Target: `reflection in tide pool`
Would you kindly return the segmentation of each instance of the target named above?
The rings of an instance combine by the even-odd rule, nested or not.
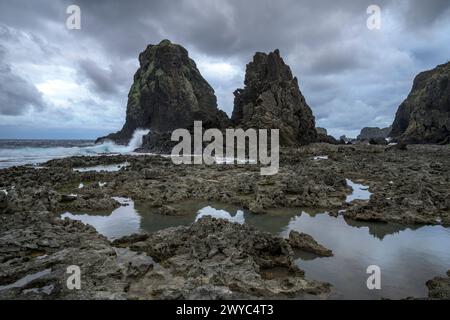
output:
[[[92,225],[101,233],[110,238],[115,238],[140,231],[153,232],[170,227],[190,224],[206,215],[227,219],[234,222],[251,224],[261,230],[286,237],[291,230],[308,233],[326,247],[333,250],[334,257],[319,258],[313,254],[296,251],[296,262],[306,273],[307,278],[330,282],[333,286],[331,298],[340,299],[377,299],[382,297],[394,299],[404,298],[408,296],[422,297],[427,296],[426,281],[438,275],[443,275],[450,267],[450,252],[448,248],[450,241],[450,229],[439,226],[409,227],[393,224],[362,223],[346,219],[342,216],[332,217],[325,213],[315,213],[309,209],[307,213],[299,209],[284,209],[274,210],[264,215],[255,215],[232,205],[198,201],[190,201],[173,206],[183,209],[184,216],[167,216],[155,214],[149,204],[128,200],[128,206],[118,208],[109,215],[75,215],[67,212],[62,216],[79,220]],[[369,265],[378,265],[381,269],[381,290],[368,290],[366,286],[367,277],[366,270]]]
[[[74,168],[73,169],[74,171],[81,172],[87,172],[92,171],[99,172],[103,171],[108,172],[115,172],[120,170],[125,167],[129,166],[129,163],[125,162],[125,163],[118,164],[102,165],[94,166],[90,167]]]
[[[340,216],[336,218],[323,214],[313,216],[303,214],[299,216],[293,217],[282,233],[286,234],[291,230],[296,230],[310,234],[320,243],[333,250],[334,256],[329,258],[304,258],[300,254],[295,262],[305,271],[308,278],[318,279],[332,283],[334,287],[333,298],[359,299],[389,298],[396,299],[404,298],[408,296],[425,297],[428,293],[424,282],[438,275],[443,275],[450,267],[450,252],[448,248],[450,241],[450,230],[440,226],[427,226],[412,228],[387,224],[362,224],[347,220]],[[367,277],[366,268],[370,265],[378,265],[381,269],[381,290],[368,290],[366,284]]]
[[[242,210],[237,210],[233,217],[231,213],[225,210],[216,209],[210,206],[206,206],[198,211],[196,217],[195,221],[196,221],[201,218],[207,216],[211,216],[217,218],[219,218],[242,224],[245,222],[244,213]]]
[[[125,198],[114,197],[122,206],[118,208],[111,213],[91,213],[87,214],[66,212],[60,216],[63,218],[67,218],[80,221],[84,223],[92,226],[101,234],[111,239],[116,239],[131,234],[140,232],[141,217],[134,209],[134,202]]]
[[[347,196],[346,200],[347,204],[355,200],[369,200],[372,193],[368,191],[369,187],[361,184],[355,183],[352,181],[348,179],[346,179],[347,185],[353,189],[351,190],[353,190],[351,194]]]

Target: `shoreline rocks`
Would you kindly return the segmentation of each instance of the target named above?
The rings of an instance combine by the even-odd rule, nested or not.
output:
[[[449,270],[446,277],[436,277],[426,282],[426,285],[429,291],[428,296],[428,298],[432,299],[449,300],[450,300],[450,270]]]
[[[0,211],[7,213],[30,210],[58,212],[62,210],[91,211],[110,210],[119,206],[111,197],[124,197],[139,201],[146,201],[153,205],[156,211],[171,212],[163,208],[184,200],[206,200],[233,204],[261,215],[271,209],[289,207],[320,208],[334,214],[345,208],[344,216],[358,220],[386,222],[450,225],[450,200],[446,196],[449,183],[450,147],[410,145],[407,150],[399,150],[396,146],[311,144],[297,149],[280,149],[280,172],[275,176],[260,176],[258,165],[193,165],[177,166],[168,158],[157,156],[134,156],[130,155],[68,158],[49,161],[41,171],[30,167],[18,167],[0,170],[0,189],[7,189],[8,194],[2,198]],[[369,186],[373,195],[369,201],[346,204],[345,200],[348,193],[346,179],[358,180]],[[72,168],[105,165],[127,162],[128,166],[114,172],[77,172]],[[62,202],[62,195],[77,195],[77,200]],[[325,160],[314,160],[319,156]],[[99,182],[106,183],[101,188]],[[434,160],[430,162],[430,153]],[[85,186],[80,189],[80,182]]]
[[[134,251],[144,253],[153,257],[160,266],[147,273],[143,280],[130,286],[130,295],[142,291],[147,298],[180,299],[190,299],[207,298],[220,299],[243,298],[293,298],[306,294],[326,294],[330,285],[305,279],[303,273],[294,263],[292,249],[284,239],[258,231],[252,227],[205,216],[189,227],[179,227],[162,230],[144,237],[139,236],[116,240],[113,244],[119,246],[125,245]]]
[[[211,165],[175,166],[169,158],[152,155],[123,155],[56,159],[42,165],[45,169],[36,169],[32,167],[16,167],[0,170],[0,198],[0,286],[10,286],[26,276],[41,275],[22,287],[0,290],[0,297],[7,299],[79,299],[172,298],[176,297],[203,298],[229,298],[257,296],[294,297],[298,294],[327,294],[324,284],[304,279],[300,273],[290,271],[289,242],[243,226],[230,226],[226,223],[209,222],[204,225],[163,230],[153,235],[140,236],[112,244],[90,227],[78,222],[59,219],[61,210],[89,211],[104,199],[110,199],[103,206],[108,207],[112,197],[128,197],[137,203],[144,200],[155,213],[183,215],[183,211],[172,205],[184,200],[216,201],[235,205],[263,214],[274,208],[296,207],[321,208],[331,214],[341,214],[350,221],[395,222],[406,226],[412,224],[435,224],[450,226],[450,201],[447,196],[450,178],[450,150],[448,146],[426,145],[409,145],[406,150],[377,145],[345,145],[311,144],[297,148],[281,148],[280,153],[280,172],[275,176],[260,176],[258,165]],[[87,291],[80,293],[64,291],[62,280],[68,265],[74,264],[77,259],[91,273],[87,279]],[[249,259],[252,263],[244,262],[235,282],[222,281],[220,275],[210,270],[215,262],[237,271],[241,266],[229,250]],[[346,178],[368,186],[372,195],[368,201],[344,202],[349,192]],[[129,164],[120,170],[111,172],[78,172],[74,168],[125,163]],[[78,198],[63,202],[63,195],[76,194]],[[242,238],[250,251],[233,241]],[[201,274],[212,276],[199,285],[195,285],[203,280]],[[186,263],[184,257],[193,257],[193,264]],[[149,253],[156,255],[151,263]],[[107,266],[104,271],[99,270],[100,265]],[[131,295],[123,288],[132,288]],[[321,161],[313,159],[323,156]],[[198,234],[206,237],[197,239]],[[52,294],[47,294],[52,287]]]

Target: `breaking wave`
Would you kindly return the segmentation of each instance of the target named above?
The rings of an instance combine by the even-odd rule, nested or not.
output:
[[[15,165],[36,164],[44,162],[52,159],[73,156],[93,156],[103,154],[122,154],[131,153],[142,145],[142,140],[144,135],[148,134],[151,131],[147,129],[136,129],[128,145],[119,145],[111,141],[106,141],[100,144],[96,144],[92,143],[87,145],[85,142],[78,146],[73,146],[67,147],[63,146],[51,147],[36,147],[37,143],[42,144],[42,141],[31,141],[26,145],[13,148],[0,146],[0,168],[10,167]]]

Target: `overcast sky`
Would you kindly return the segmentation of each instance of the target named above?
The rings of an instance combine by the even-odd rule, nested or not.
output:
[[[138,54],[149,44],[155,44],[166,38],[187,48],[202,74],[215,90],[220,108],[231,115],[233,104],[233,91],[243,86],[245,67],[256,51],[268,52],[278,47],[283,57],[299,80],[300,88],[316,118],[317,126],[325,127],[333,135],[356,136],[361,128],[367,126],[387,126],[391,124],[398,106],[409,92],[414,76],[419,72],[450,60],[450,0],[369,1],[235,0],[108,1],[0,0],[0,138],[94,138],[121,128],[124,122],[127,97],[134,73],[138,66]],[[71,3],[81,7],[81,30],[69,30],[66,26],[66,9]],[[366,25],[367,7],[376,3],[381,9],[381,30],[369,30]]]

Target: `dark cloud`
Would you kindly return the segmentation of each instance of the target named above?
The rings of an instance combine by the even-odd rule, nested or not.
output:
[[[450,11],[450,1],[446,0],[434,0],[430,1],[416,0],[411,0],[408,4],[403,16],[405,24],[405,28],[410,29],[416,30],[418,28],[426,28],[434,24],[442,19],[449,19]]]
[[[105,95],[116,95],[117,93],[122,91],[124,83],[129,83],[128,78],[124,76],[123,68],[119,65],[111,66],[107,69],[101,68],[95,61],[88,59],[83,59],[78,62],[79,71],[83,77],[88,79],[90,85],[94,91],[100,94]]]
[[[40,111],[44,109],[45,105],[41,95],[34,85],[18,75],[14,74],[10,66],[4,61],[5,49],[0,46],[0,114],[5,115],[19,115],[24,113],[31,108]]]
[[[19,76],[14,74],[9,66],[0,64],[0,83],[3,83],[0,87],[0,114],[7,115],[19,115],[24,113],[31,108],[40,111],[45,107],[45,104],[40,93],[35,87],[35,86]]]
[[[220,107],[230,113],[232,109],[233,91],[243,85],[243,70],[256,51],[270,51],[278,47],[300,82],[300,86],[320,125],[339,131],[351,130],[370,125],[388,125],[401,101],[407,96],[414,74],[448,60],[450,24],[450,0],[379,0],[337,1],[315,0],[175,0],[168,1],[146,0],[115,1],[111,0],[38,0],[34,1],[19,0],[0,3],[0,22],[22,34],[36,46],[11,55],[8,63],[2,61],[1,83],[9,83],[1,88],[1,113],[20,114],[32,106],[42,109],[42,98],[30,81],[13,73],[11,66],[22,63],[25,58],[34,64],[46,63],[75,69],[76,81],[87,87],[97,102],[106,98],[116,102],[117,114],[124,114],[126,95],[136,68],[138,54],[150,43],[157,43],[166,38],[185,46],[196,61],[205,77],[216,90]],[[231,78],[215,76],[202,69],[202,58],[237,65],[240,72]],[[81,30],[68,31],[65,27],[66,7],[74,3],[81,7]],[[371,31],[366,28],[367,6],[378,4],[382,11],[382,30]],[[12,93],[19,84],[26,95],[15,96],[11,93],[5,98],[6,87]],[[12,42],[19,35],[4,31],[0,25],[0,34]],[[95,103],[100,118],[102,113],[102,103]],[[77,118],[76,109],[71,113]]]

